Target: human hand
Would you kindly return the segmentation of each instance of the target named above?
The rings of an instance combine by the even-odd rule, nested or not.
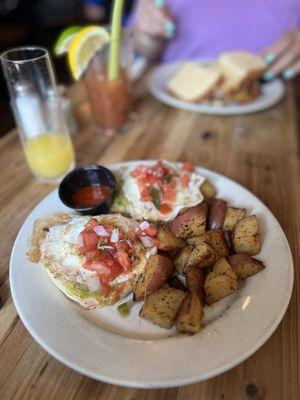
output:
[[[159,38],[170,39],[174,36],[175,30],[175,26],[171,11],[165,0],[139,0],[136,11],[134,28],[135,32],[142,35],[146,35],[152,38],[158,39]]]
[[[263,77],[266,80],[270,80],[281,73],[283,78],[288,80],[293,78],[300,73],[300,29],[296,29],[291,31],[263,52],[266,62],[270,65]]]

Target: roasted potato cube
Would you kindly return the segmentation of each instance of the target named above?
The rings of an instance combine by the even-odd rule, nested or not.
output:
[[[252,215],[244,218],[237,222],[234,227],[232,237],[234,249],[236,253],[245,253],[251,255],[255,255],[259,253],[261,248],[261,244],[258,220],[256,216]]]
[[[235,272],[239,278],[244,279],[250,277],[259,272],[265,268],[264,264],[260,261],[249,256],[250,255],[238,253],[228,257],[228,261],[232,268]]]
[[[187,289],[184,284],[179,280],[177,276],[174,275],[170,277],[167,282],[171,287],[185,291],[187,290]]]
[[[174,268],[174,264],[172,260],[165,256],[159,254],[155,254],[148,259],[144,272],[140,275],[135,283],[133,288],[134,298],[135,301],[139,301],[144,299],[148,295],[160,288],[166,282],[168,278],[173,272]]]
[[[186,239],[186,238],[198,236],[202,235],[205,231],[208,205],[204,202],[199,205],[186,209],[175,218],[171,223],[170,228],[173,234],[178,237]]]
[[[203,305],[205,301],[204,284],[205,275],[202,269],[195,267],[191,267],[187,270],[186,275],[186,284],[188,289],[190,293],[192,293],[196,294],[199,298]]]
[[[188,268],[188,261],[191,254],[194,248],[192,245],[187,245],[179,251],[175,257],[174,262],[176,271],[183,275],[185,275],[186,272]]]
[[[227,296],[232,293],[238,289],[238,282],[227,274],[221,273],[222,274],[213,271],[208,273],[205,279],[204,286],[206,303],[209,305]]]
[[[246,213],[246,209],[240,208],[238,208],[228,207],[226,212],[224,221],[223,225],[223,229],[226,230],[232,230],[236,222],[245,217]]]
[[[237,275],[233,268],[231,266],[229,262],[224,257],[220,259],[214,264],[213,269],[214,272],[220,274],[225,274],[236,280],[237,280]]]
[[[164,328],[171,328],[176,318],[177,314],[182,302],[186,295],[184,291],[170,287],[164,287],[151,294],[147,297],[143,306],[140,312],[141,317],[148,320],[157,325]]]
[[[211,202],[208,214],[208,228],[211,229],[218,229],[222,228],[226,212],[227,207],[227,203],[223,200],[219,199],[215,199]]]
[[[232,234],[232,232],[227,230],[226,229],[225,231],[224,229],[223,234],[226,244],[229,254],[232,254],[233,252]]]
[[[203,242],[196,246],[193,250],[190,256],[187,261],[187,268],[189,268],[193,266],[197,266],[199,268],[203,268],[212,266],[216,261],[219,257],[220,258],[213,248],[205,242]]]
[[[170,251],[177,250],[185,246],[185,241],[177,237],[172,233],[168,227],[164,226],[158,226],[156,236],[159,241],[158,249],[164,251]]]
[[[213,199],[216,195],[216,190],[214,186],[206,179],[202,184],[200,187],[200,190],[204,197],[204,198],[209,200]]]
[[[180,307],[176,320],[176,327],[177,331],[187,333],[194,334],[200,331],[201,327],[201,323],[203,316],[203,307],[197,295],[193,293],[189,293],[184,299]]]
[[[205,240],[205,234],[203,234],[203,235],[195,237],[189,238],[186,239],[187,243],[192,245],[195,246],[199,244],[204,242]]]
[[[213,229],[215,230],[210,230],[205,233],[205,242],[209,244],[220,256],[227,256],[229,253],[222,229]]]

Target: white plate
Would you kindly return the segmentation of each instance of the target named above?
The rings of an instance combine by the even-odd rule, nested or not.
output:
[[[92,311],[84,310],[66,298],[53,284],[45,270],[26,260],[26,242],[30,235],[35,218],[43,216],[50,212],[66,209],[58,199],[57,190],[51,193],[41,201],[25,221],[18,235],[11,255],[10,272],[11,291],[16,308],[25,326],[37,342],[54,357],[74,370],[93,378],[115,384],[127,386],[151,388],[179,386],[210,378],[233,367],[254,353],[272,334],[281,320],[289,303],[293,282],[293,261],[287,240],[278,222],[262,202],[244,188],[223,176],[205,169],[198,168],[199,172],[208,177],[218,190],[218,195],[228,201],[231,205],[246,207],[249,213],[257,214],[261,223],[263,242],[262,250],[258,257],[266,264],[265,270],[245,282],[237,294],[232,295],[212,307],[206,309],[206,325],[200,333],[193,336],[178,335],[174,330],[165,330],[139,318],[138,314],[141,304],[136,304],[128,318],[121,318],[114,306]],[[111,169],[117,170],[121,164]]]
[[[218,115],[231,115],[253,113],[269,108],[279,102],[283,97],[285,93],[285,87],[280,79],[276,79],[271,82],[262,84],[262,94],[254,100],[245,104],[234,104],[222,105],[208,101],[204,101],[197,103],[190,103],[177,99],[167,92],[165,85],[168,80],[180,65],[180,63],[167,63],[156,67],[149,76],[148,85],[151,94],[160,101],[170,106],[200,113]],[[202,60],[202,63],[206,64],[212,60]]]

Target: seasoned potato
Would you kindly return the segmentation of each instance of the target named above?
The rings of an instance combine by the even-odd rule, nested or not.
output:
[[[174,260],[175,267],[176,271],[183,275],[185,275],[186,272],[189,266],[188,265],[188,261],[191,254],[194,248],[192,245],[187,245],[179,251]]]
[[[252,215],[253,216],[246,217],[242,219],[236,223],[233,230],[232,237],[234,249],[236,253],[245,253],[250,255],[254,255],[259,253],[261,248],[261,244],[258,220],[256,216]]]
[[[206,179],[200,187],[200,190],[204,197],[204,198],[209,200],[213,199],[216,195],[216,190],[214,186],[207,180]]]
[[[199,236],[205,232],[207,211],[208,211],[208,205],[204,202],[199,205],[192,207],[186,209],[175,218],[171,223],[170,228],[173,234],[178,237],[186,239],[186,238],[191,237]]]
[[[228,230],[232,230],[236,222],[245,217],[246,213],[246,209],[240,208],[238,208],[228,207],[226,212],[223,225],[223,229]]]
[[[184,299],[180,307],[176,320],[176,327],[177,331],[187,333],[194,334],[200,331],[201,327],[201,323],[203,316],[203,308],[198,296],[193,293],[189,293]]]
[[[190,256],[187,261],[187,268],[194,266],[196,266],[199,268],[203,268],[212,266],[216,261],[219,257],[217,253],[215,251],[210,245],[205,242],[204,242],[194,247],[194,248]]]
[[[206,303],[209,305],[227,296],[232,293],[238,289],[238,282],[227,274],[221,273],[222,274],[213,271],[208,273],[205,279],[204,286]]]
[[[186,275],[186,284],[188,289],[190,293],[192,293],[196,294],[199,298],[202,304],[204,304],[205,298],[204,287],[204,283],[205,275],[202,269],[195,267],[191,267],[187,270]]]
[[[233,268],[231,266],[229,262],[224,257],[220,259],[214,264],[213,269],[214,272],[220,274],[225,274],[229,276],[235,280],[237,280],[237,275]]]
[[[171,328],[176,318],[177,314],[182,302],[186,295],[184,291],[171,287],[167,286],[158,290],[151,294],[147,297],[143,306],[140,312],[141,317],[148,320],[157,325],[164,328]]]
[[[174,275],[170,277],[167,282],[171,287],[185,291],[187,290],[187,289],[183,283]]]
[[[160,288],[161,288],[168,278],[173,272],[174,268],[174,264],[172,260],[167,257],[157,254],[155,254],[149,258],[146,265],[145,270],[138,278],[133,288],[134,298],[135,301],[139,301],[144,299],[148,295]]]
[[[228,257],[228,261],[232,268],[240,279],[245,279],[259,272],[265,268],[264,264],[260,261],[249,256],[250,255],[238,253]]]
[[[156,236],[159,241],[158,249],[164,251],[170,251],[177,250],[185,246],[185,242],[181,239],[176,237],[170,230],[168,227],[164,226],[158,226],[157,228],[157,232]]]
[[[225,230],[224,229],[223,234],[226,244],[229,254],[233,253],[233,249],[232,236],[232,232],[227,230]]]
[[[223,200],[219,199],[214,199],[211,203],[208,215],[208,228],[211,229],[218,229],[222,228],[226,212],[227,207],[227,203]]]
[[[189,245],[190,244],[194,246],[198,246],[197,245],[204,242],[205,240],[205,234],[202,234],[204,235],[189,238],[188,237],[186,241]]]
[[[210,230],[206,232],[204,238],[205,238],[205,242],[209,244],[220,256],[227,256],[229,253],[222,229],[213,229],[215,230]]]

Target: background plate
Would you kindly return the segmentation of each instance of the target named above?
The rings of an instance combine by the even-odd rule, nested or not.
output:
[[[258,257],[266,264],[265,270],[244,282],[238,293],[223,300],[206,312],[206,325],[199,334],[192,336],[179,335],[173,330],[165,330],[138,318],[138,311],[142,304],[136,304],[129,318],[124,319],[119,316],[115,306],[91,311],[84,310],[65,297],[53,284],[46,271],[26,259],[26,245],[35,219],[51,212],[67,209],[59,201],[56,189],[41,201],[25,221],[16,239],[11,257],[10,270],[10,282],[13,299],[17,310],[25,326],[37,342],[54,357],[74,370],[96,379],[119,385],[151,388],[180,386],[209,378],[228,370],[244,360],[257,350],[269,337],[277,327],[285,312],[291,296],[293,281],[293,263],[288,243],[282,230],[275,218],[262,202],[243,187],[223,176],[202,168],[196,168],[199,172],[208,177],[218,190],[218,196],[224,198],[232,205],[246,207],[249,213],[256,213],[261,223],[263,242],[262,250]],[[121,166],[135,164],[131,162],[117,165],[111,168],[116,171]]]
[[[148,82],[149,89],[152,95],[160,101],[170,106],[200,113],[218,115],[232,115],[252,113],[266,109],[278,103],[283,97],[285,93],[285,87],[283,83],[280,79],[276,79],[268,83],[262,84],[262,94],[256,99],[248,103],[237,105],[239,104],[218,105],[211,102],[188,103],[174,97],[167,92],[165,88],[165,83],[180,66],[180,63],[167,63],[154,68],[149,77]],[[206,64],[212,61],[210,60],[203,60],[200,62]]]

